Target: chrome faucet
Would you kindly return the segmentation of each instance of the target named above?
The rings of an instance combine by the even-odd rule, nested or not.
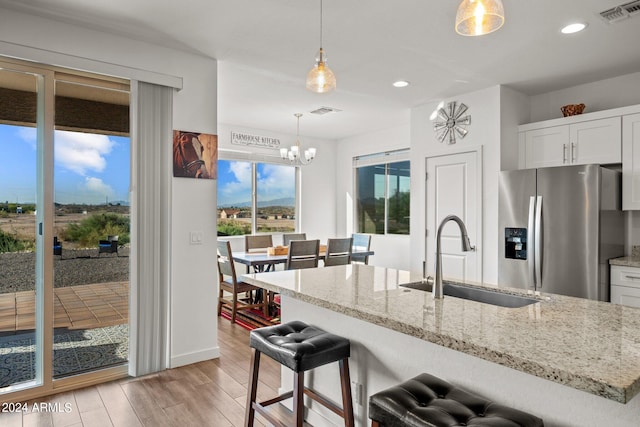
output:
[[[457,215],[449,215],[443,219],[438,228],[436,239],[436,267],[435,280],[433,284],[432,292],[433,298],[443,298],[442,268],[441,249],[441,234],[445,224],[450,221],[453,221],[457,223],[461,232],[462,251],[475,251],[475,246],[471,246],[466,227],[462,220]],[[427,281],[433,281],[433,278],[428,277]]]

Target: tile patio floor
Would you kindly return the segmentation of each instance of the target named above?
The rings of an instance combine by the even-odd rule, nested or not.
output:
[[[79,329],[86,329],[117,325],[128,323],[128,305],[129,287],[128,282],[109,282],[104,283],[64,287],[54,289],[54,328]],[[18,334],[27,331],[33,330],[35,326],[35,291],[25,291],[20,292],[0,294],[0,335]]]

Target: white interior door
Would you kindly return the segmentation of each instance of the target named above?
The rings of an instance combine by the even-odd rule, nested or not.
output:
[[[435,275],[436,247],[436,234],[441,221],[447,216],[453,214],[461,218],[466,226],[472,246],[477,247],[474,252],[462,252],[460,228],[452,220],[444,226],[441,237],[442,268],[443,278],[458,279],[465,281],[482,281],[481,242],[482,215],[481,198],[482,183],[481,164],[481,151],[466,152],[430,157],[426,159],[427,182],[426,189],[426,252],[427,272],[431,275]]]

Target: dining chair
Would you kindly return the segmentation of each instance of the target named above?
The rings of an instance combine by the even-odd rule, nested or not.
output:
[[[319,240],[294,240],[290,241],[286,265],[286,270],[309,268],[314,268],[318,266],[319,252]]]
[[[268,234],[263,234],[259,235],[245,235],[245,252],[266,252],[267,247],[272,247],[273,245],[272,235]]]
[[[368,265],[369,255],[364,255],[355,253],[358,251],[369,251],[370,247],[371,235],[355,233],[351,235],[353,240],[352,249],[351,262],[361,262]]]
[[[217,245],[218,251],[217,257],[219,276],[219,288],[218,316],[221,315],[222,306],[227,304],[231,309],[231,322],[235,323],[238,310],[245,310],[261,307],[266,318],[269,314],[269,308],[267,292],[262,292],[263,297],[259,302],[251,303],[243,302],[238,299],[238,294],[256,290],[263,290],[253,285],[243,282],[238,281],[233,260],[230,242],[220,240]],[[224,291],[232,294],[232,299],[230,300],[224,297]]]
[[[353,238],[329,238],[327,241],[327,247],[324,259],[324,266],[331,266],[348,264],[351,262],[352,246]]]
[[[289,242],[292,240],[307,240],[306,235],[306,233],[284,233],[283,236],[283,245],[285,246],[289,246]]]
[[[268,247],[273,247],[273,242],[272,235],[268,234],[262,234],[260,235],[245,235],[245,252],[266,252]],[[264,271],[264,266],[254,266],[254,272],[260,272]],[[247,265],[246,270],[248,274],[250,271],[250,267]],[[270,270],[271,266],[267,266],[266,272]]]

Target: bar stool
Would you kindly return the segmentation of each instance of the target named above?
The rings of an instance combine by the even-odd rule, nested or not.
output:
[[[456,387],[438,378],[428,374],[422,374],[403,383],[372,395],[369,400],[369,417],[372,421],[372,427],[389,427],[410,426],[414,427],[453,426],[502,426],[543,427],[543,421],[535,416],[491,401]]]
[[[348,339],[334,335],[300,321],[293,321],[283,324],[256,329],[250,332],[250,346],[252,350],[252,359],[250,369],[250,382],[246,407],[245,426],[249,427],[253,426],[256,411],[276,426],[287,427],[292,425],[302,427],[304,417],[304,406],[303,393],[343,418],[347,427],[354,427],[354,418],[351,394],[348,361],[350,354],[350,343]],[[256,402],[260,356],[263,353],[294,372],[294,387],[293,391],[263,402]],[[304,386],[304,372],[337,361],[339,365],[343,404],[342,409],[329,399]],[[292,397],[294,424],[284,424],[266,411],[265,407]]]

